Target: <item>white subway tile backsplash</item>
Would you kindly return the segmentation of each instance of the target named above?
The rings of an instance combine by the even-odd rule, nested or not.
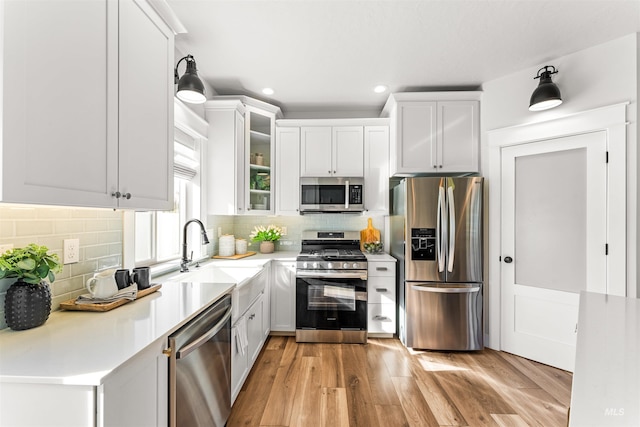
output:
[[[256,225],[268,225],[287,226],[287,236],[282,239],[292,243],[289,245],[276,244],[276,251],[299,251],[301,248],[302,232],[310,230],[339,231],[359,231],[366,228],[368,216],[347,214],[318,214],[293,217],[283,216],[211,216],[207,217],[207,226],[216,231],[215,237],[214,254],[217,253],[217,228],[222,226],[224,234],[233,234],[238,238],[244,238],[249,239],[249,235]],[[384,217],[373,217],[373,226],[383,232],[384,228]],[[249,250],[257,251],[259,244],[250,242]]]
[[[53,298],[52,309],[57,310],[61,302],[74,298],[86,291],[84,285],[86,281],[94,272],[108,268],[119,268],[122,264],[122,212],[109,209],[99,209],[40,207],[0,204],[0,244],[11,244],[15,247],[23,247],[31,243],[47,246],[52,252],[63,258],[63,239],[76,238],[80,240],[80,262],[63,266],[63,272],[56,274],[56,281],[51,285]],[[4,313],[4,296],[8,287],[13,283],[14,279],[0,280],[0,329],[5,328]]]

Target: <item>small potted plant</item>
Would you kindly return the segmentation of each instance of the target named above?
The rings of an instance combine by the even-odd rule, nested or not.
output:
[[[255,226],[249,237],[254,242],[260,242],[260,249],[259,249],[261,253],[270,253],[274,252],[275,242],[279,240],[282,236],[282,229],[274,225],[268,225],[267,227],[261,226]]]
[[[15,248],[7,251],[0,256],[0,279],[8,279],[13,278],[17,279],[8,289],[5,296],[5,319],[8,327],[15,330],[21,330],[30,329],[42,325],[48,319],[51,309],[51,292],[49,284],[55,282],[55,274],[61,271],[62,267],[56,254],[50,254],[47,247],[34,244],[30,244],[23,248]],[[48,283],[43,279],[48,279]]]

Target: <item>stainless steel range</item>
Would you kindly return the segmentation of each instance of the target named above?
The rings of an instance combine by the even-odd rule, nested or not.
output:
[[[359,232],[341,231],[308,231],[303,233],[302,249],[297,258],[296,279],[296,342],[367,343],[367,260],[364,254],[360,251]]]

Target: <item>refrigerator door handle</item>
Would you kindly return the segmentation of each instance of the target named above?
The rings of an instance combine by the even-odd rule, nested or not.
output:
[[[412,285],[411,288],[416,291],[424,292],[439,293],[472,293],[480,291],[480,285],[457,286],[447,287],[428,285]]]
[[[446,214],[445,199],[445,191],[444,187],[440,186],[438,196],[438,202],[437,223],[436,236],[437,242],[436,242],[438,265],[438,271],[443,273],[445,266],[445,255],[444,250],[445,238],[445,234],[446,226],[442,223],[445,219]]]
[[[455,253],[455,237],[456,229],[455,206],[454,195],[452,186],[448,186],[448,195],[447,202],[449,210],[449,234],[448,257],[448,272],[452,272],[454,267]]]

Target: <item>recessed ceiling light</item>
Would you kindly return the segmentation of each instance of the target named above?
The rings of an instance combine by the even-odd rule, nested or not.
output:
[[[274,94],[274,90],[271,88],[266,87],[268,88],[262,88],[262,93],[266,95],[272,95]]]
[[[375,93],[383,93],[387,91],[388,89],[388,87],[384,85],[378,85],[373,89]]]

